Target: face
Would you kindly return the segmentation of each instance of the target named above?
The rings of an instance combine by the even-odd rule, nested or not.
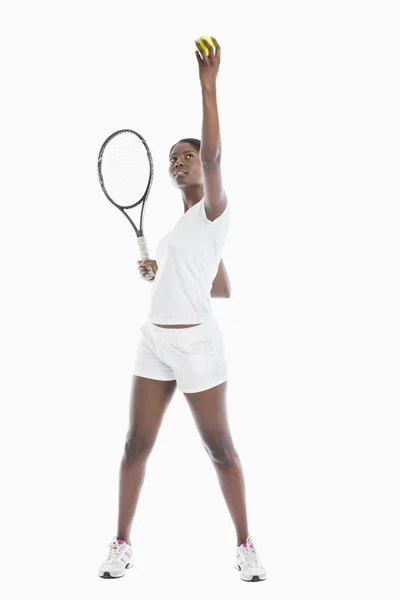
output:
[[[170,155],[169,156],[169,173],[174,185],[179,188],[180,188],[192,185],[202,185],[202,173],[199,152],[196,147],[189,143],[185,142],[180,142],[173,147]],[[181,171],[185,174],[177,175]]]

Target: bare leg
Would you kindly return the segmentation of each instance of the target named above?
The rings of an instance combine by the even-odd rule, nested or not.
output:
[[[211,389],[191,394],[185,394],[194,417],[205,447],[210,456],[216,470],[220,486],[236,530],[237,546],[245,542],[249,534],[246,509],[245,486],[243,472],[240,460],[233,443],[229,427],[226,405],[226,390],[227,386],[226,382]]]
[[[176,389],[176,381],[160,381],[134,376],[132,386],[129,426],[120,471],[118,531],[117,537],[130,543],[130,537],[131,527],[145,475],[147,460],[153,447],[166,409]]]

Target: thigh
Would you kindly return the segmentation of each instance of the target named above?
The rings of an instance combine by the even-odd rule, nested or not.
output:
[[[184,393],[187,400],[195,421],[198,430],[205,445],[209,450],[233,448],[233,443],[228,420],[226,397],[227,385],[227,381],[210,389],[195,393]]]
[[[128,438],[134,438],[142,441],[145,446],[152,446],[157,436],[163,417],[176,389],[176,381],[164,381],[154,380],[138,376],[133,376],[129,415],[129,425]]]

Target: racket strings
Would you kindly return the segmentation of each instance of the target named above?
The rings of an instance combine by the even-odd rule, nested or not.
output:
[[[149,160],[145,146],[138,137],[134,134],[128,132],[117,135],[110,140],[104,150],[101,163],[101,172],[103,179],[103,184],[108,194],[115,203],[122,207],[126,207],[131,206],[139,201],[145,193],[150,177],[151,170]]]

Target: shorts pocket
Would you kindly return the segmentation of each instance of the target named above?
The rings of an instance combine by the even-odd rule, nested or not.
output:
[[[188,329],[186,329],[184,338],[180,340],[180,347],[186,352],[190,354],[202,354],[215,357],[217,354],[217,342],[218,334],[214,326],[209,324],[199,324],[201,325]]]
[[[215,355],[215,346],[214,339],[208,337],[207,339],[189,343],[188,346],[189,353],[200,354]]]

